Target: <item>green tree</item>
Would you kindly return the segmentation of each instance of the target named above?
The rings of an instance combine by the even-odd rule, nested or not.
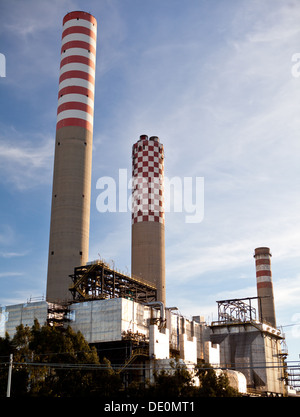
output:
[[[16,364],[13,369],[13,378],[11,394],[13,391],[15,396],[23,396],[27,395],[28,391],[28,381],[30,373],[30,369],[28,368],[27,363],[31,361],[32,357],[32,352],[29,347],[29,345],[31,338],[31,331],[29,327],[22,324],[16,327],[16,332],[11,341],[12,349],[13,356],[13,360]]]
[[[90,392],[90,396],[101,397],[114,397],[120,395],[120,391],[122,387],[122,382],[119,374],[118,374],[112,369],[110,361],[104,357],[102,365],[103,369],[101,371],[97,371],[93,373],[93,381],[92,388]]]
[[[46,325],[40,326],[37,320],[31,328],[21,325],[16,328],[16,332],[13,338],[0,338],[0,389],[0,396],[5,396],[7,383],[8,360],[10,353],[14,354],[14,361],[11,396],[50,396],[54,397],[103,396],[115,395],[121,386],[121,381],[119,376],[115,374],[108,360],[100,364],[96,349],[88,344],[80,332],[74,332],[69,326],[65,329]],[[92,369],[93,365],[97,368]]]
[[[208,364],[198,364],[196,372],[197,377],[199,378],[200,386],[195,393],[199,396],[206,397],[228,397],[239,396],[239,393],[229,385],[229,381],[227,376],[222,373],[217,375],[214,369]]]
[[[193,375],[184,364],[177,361],[175,362],[171,362],[171,370],[166,370],[164,369],[159,372],[154,373],[154,384],[150,386],[146,392],[149,396],[156,397],[176,398],[179,397],[226,397],[239,396],[239,393],[229,385],[229,381],[226,375],[222,373],[218,375],[212,367],[208,364],[198,364],[196,371]],[[195,385],[198,378],[199,386]]]
[[[34,353],[34,362],[42,364],[45,363],[45,366],[41,366],[33,376],[31,383],[31,395],[56,396],[87,396],[91,387],[93,378],[92,371],[87,370],[84,364],[94,365],[98,365],[99,361],[96,350],[90,347],[80,332],[74,332],[70,327],[63,329],[46,325],[40,328],[36,322],[32,329],[32,339],[30,343],[30,348]]]
[[[9,356],[12,352],[12,347],[11,340],[7,332],[4,338],[0,338],[0,397],[2,397],[6,396],[7,385],[8,371],[8,366]]]
[[[154,372],[154,382],[147,387],[142,387],[136,382],[132,383],[126,390],[121,390],[122,386],[120,375],[113,370],[109,361],[105,359],[100,363],[96,349],[90,346],[80,332],[75,332],[71,327],[63,328],[54,327],[47,325],[41,326],[36,320],[31,328],[21,325],[16,328],[16,333],[11,340],[7,334],[5,338],[0,338],[0,396],[6,396],[9,354],[14,354],[14,362],[11,395],[16,397],[25,396],[78,397],[110,397],[118,395],[127,396],[136,395],[136,389],[141,389],[141,394],[145,396],[171,398],[199,396],[212,397],[239,396],[238,392],[231,387],[225,374],[217,374],[209,364],[198,365],[195,373],[190,373],[185,364],[177,360],[170,363],[171,369],[164,369],[159,372]],[[198,378],[199,386],[194,385]]]
[[[193,376],[187,368],[185,364],[177,360],[169,362],[171,369],[167,370],[163,369],[159,372],[154,372],[154,383],[149,387],[148,392],[151,396],[157,397],[161,397],[162,395],[167,398],[188,397],[193,395],[195,388],[193,382]]]

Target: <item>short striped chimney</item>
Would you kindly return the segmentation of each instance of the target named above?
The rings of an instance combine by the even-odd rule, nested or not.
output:
[[[47,285],[47,291],[46,300],[52,302],[62,302],[71,298],[69,290],[70,280],[69,275],[73,273],[74,267],[84,264],[88,261],[89,239],[90,206],[92,154],[94,100],[97,24],[96,20],[91,14],[80,11],[74,11],[69,13],[64,17],[63,21],[57,116],[53,181],[50,234]]]
[[[260,247],[260,248],[255,249],[254,259],[255,257],[256,271],[257,289],[258,303],[259,317],[262,322],[268,323],[274,327],[276,327],[276,320],[274,303],[273,286],[272,282],[271,261],[271,256],[270,249],[266,247]]]
[[[131,270],[132,274],[138,278],[142,278],[156,285],[157,289],[157,300],[162,301],[165,305],[166,299],[165,276],[165,224],[164,201],[164,149],[157,136],[151,136],[148,141],[148,135],[141,135],[139,140],[133,145],[132,152],[132,254]]]

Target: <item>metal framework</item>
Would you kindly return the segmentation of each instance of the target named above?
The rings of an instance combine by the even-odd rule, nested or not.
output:
[[[124,371],[126,367],[139,357],[143,356],[144,357],[149,358],[149,346],[148,348],[144,347],[145,348],[140,348],[133,350],[131,355],[130,357],[126,359],[125,363],[117,370],[117,374],[119,374]]]
[[[293,387],[296,391],[299,391],[300,389],[300,364],[298,364],[298,368],[295,367],[295,368],[288,369],[288,375],[289,385]]]
[[[256,309],[251,306],[251,299],[257,299],[257,297],[250,297],[248,298],[234,299],[217,301],[218,305],[218,322],[247,322],[256,320]],[[246,303],[242,300],[248,300],[248,303]]]
[[[47,318],[47,324],[51,326],[52,327],[64,327],[64,324],[69,321],[69,308],[68,304],[61,305],[63,304],[48,303]]]
[[[113,269],[111,269],[109,265],[101,261],[98,261],[94,263],[74,268],[74,274],[69,276],[72,278],[73,284],[69,289],[71,291],[74,301],[82,301],[113,298],[125,298],[140,302],[145,302],[156,301],[157,297],[157,290],[155,285],[137,277],[130,277]]]

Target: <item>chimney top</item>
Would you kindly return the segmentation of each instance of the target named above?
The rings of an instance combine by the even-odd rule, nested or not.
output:
[[[267,255],[272,256],[272,255],[269,248],[267,247],[258,247],[260,248],[256,248],[255,251],[254,258],[259,255]]]

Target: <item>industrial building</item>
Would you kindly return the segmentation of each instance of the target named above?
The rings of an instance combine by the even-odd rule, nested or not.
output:
[[[233,369],[241,372],[246,377],[248,393],[262,393],[283,394],[285,391],[285,372],[284,359],[287,353],[282,343],[284,339],[282,331],[266,323],[256,319],[253,308],[249,309],[251,298],[245,299],[223,300],[218,302],[218,321],[212,322],[210,326],[211,332],[210,340],[220,346],[220,367],[228,369]],[[249,304],[245,301],[248,300]]]
[[[254,304],[260,304],[260,296],[241,299],[224,300],[218,301],[218,320],[207,324],[202,316],[195,316],[189,319],[179,314],[176,307],[166,307],[157,297],[156,287],[152,284],[123,274],[115,270],[103,261],[96,261],[81,267],[76,267],[70,278],[69,290],[74,300],[63,304],[56,304],[45,301],[37,301],[0,308],[0,337],[4,337],[6,331],[12,337],[18,324],[32,326],[35,318],[42,324],[47,323],[51,325],[62,326],[70,325],[75,331],[80,331],[90,345],[94,345],[97,349],[99,356],[108,358],[117,372],[121,374],[125,385],[133,380],[144,382],[153,378],[153,371],[170,367],[170,361],[178,358],[192,373],[197,363],[206,363],[214,366],[217,372],[225,372],[233,386],[245,395],[286,395],[286,386],[285,345],[282,331],[259,317]]]
[[[177,307],[168,307],[166,299],[165,268],[165,226],[163,184],[164,172],[164,149],[157,136],[142,135],[132,148],[132,175],[133,179],[132,202],[132,275],[121,273],[102,260],[88,262],[93,121],[96,39],[97,20],[88,13],[75,11],[67,14],[63,20],[63,24],[58,111],[56,131],[53,186],[46,300],[29,302],[22,304],[0,307],[0,338],[7,332],[13,337],[17,324],[32,326],[36,318],[40,323],[61,326],[69,325],[76,331],[80,331],[88,342],[96,347],[100,356],[108,358],[117,372],[121,373],[125,384],[134,379],[141,382],[152,379],[154,370],[169,367],[172,359],[179,358],[192,372],[197,362],[208,363],[215,367],[218,372],[226,372],[233,386],[246,395],[285,395],[286,389],[284,374],[284,352],[281,346],[285,336],[276,326],[270,257],[270,249],[258,247],[255,252],[257,288],[257,297],[218,301],[218,321],[206,324],[204,318],[197,314],[189,319],[179,314]],[[253,305],[255,299],[258,305],[258,316]]]
[[[73,300],[62,304],[56,304],[45,301],[35,301],[0,308],[0,337],[4,337],[6,332],[12,337],[20,323],[31,327],[36,319],[42,324],[46,323],[62,326],[70,325],[75,331],[80,331],[88,342],[96,347],[100,356],[109,358],[117,372],[123,373],[124,383],[129,383],[134,379],[140,382],[151,379],[154,370],[168,368],[172,359],[179,358],[192,371],[198,362],[211,364],[219,371],[226,372],[232,384],[243,394],[264,395],[286,395],[285,359],[286,355],[283,332],[263,319],[264,310],[260,307],[258,315],[254,305],[261,305],[262,296],[218,301],[218,320],[209,324],[204,321],[204,317],[196,316],[189,319],[179,314],[176,307],[167,308],[157,297],[156,287],[151,283],[122,274],[101,261],[96,261],[76,268],[70,278],[69,290]],[[257,248],[255,253],[268,250],[268,248]],[[268,304],[273,305],[275,300],[271,299]],[[135,372],[130,368],[134,362]]]
[[[243,373],[247,380],[247,386],[248,392],[256,393],[267,392],[275,394],[285,394],[286,371],[284,363],[287,353],[284,337],[282,330],[276,328],[276,321],[271,266],[271,255],[269,247],[255,248],[254,256],[256,269],[257,296],[240,299],[224,300],[218,301],[218,321],[211,323],[211,340],[220,345],[220,362],[221,366],[228,369],[232,368]],[[258,306],[258,316],[253,304]]]
[[[219,346],[211,343],[209,329],[199,316],[190,320],[178,314],[169,308],[165,309],[161,302],[153,302],[143,303],[120,297],[71,303],[67,306],[55,305],[46,301],[37,301],[0,308],[0,337],[4,337],[6,332],[13,336],[19,324],[33,326],[35,318],[42,324],[47,323],[54,325],[69,325],[76,331],[81,332],[89,344],[96,346],[99,356],[109,358],[116,371],[123,374],[124,382],[128,383],[134,379],[141,382],[152,378],[154,369],[170,368],[170,360],[178,358],[192,371],[197,363],[197,361],[219,365]],[[130,366],[133,362],[139,366],[137,371],[132,371]]]

